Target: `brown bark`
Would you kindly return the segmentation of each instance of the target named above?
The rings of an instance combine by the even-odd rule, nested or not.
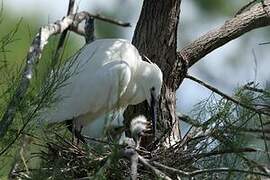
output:
[[[241,11],[234,17],[228,20],[220,27],[216,29],[210,31],[204,35],[189,44],[182,49],[179,53],[180,59],[184,59],[188,64],[189,68],[193,65],[206,55],[225,44],[232,40],[237,38],[246,33],[257,28],[266,26],[270,25],[270,0],[264,0],[264,4],[258,2],[256,3],[248,9]]]
[[[176,108],[176,92],[177,84],[180,84],[183,79],[183,63],[179,61],[176,50],[177,42],[177,29],[179,20],[180,6],[181,0],[145,0],[142,9],[139,20],[136,27],[133,39],[133,43],[138,49],[141,54],[146,56],[160,67],[163,73],[164,87],[163,85],[160,106],[159,124],[158,129],[173,129],[173,135],[178,139],[181,137],[178,129],[179,125],[175,112]],[[129,107],[125,114],[127,118],[131,118],[138,114],[147,114],[147,103],[143,103],[138,105]],[[181,70],[175,68],[179,66]]]
[[[160,106],[160,126],[163,129],[173,128],[174,135],[176,135],[179,139],[180,135],[178,129],[179,124],[175,115],[176,103],[176,90],[180,85],[187,71],[187,69],[193,65],[206,55],[230,41],[242,35],[247,32],[257,28],[270,25],[270,18],[269,14],[270,10],[270,0],[264,0],[264,4],[259,2],[251,5],[243,11],[241,11],[234,17],[224,23],[224,25],[217,29],[210,31],[201,37],[189,44],[180,51],[176,53],[177,25],[178,25],[181,0],[145,0],[142,9],[141,13],[135,32],[133,39],[133,43],[139,50],[142,55],[145,55],[159,66],[163,72],[164,78],[164,85],[162,89],[162,94]],[[124,116],[131,118],[138,114],[147,114],[147,104],[145,103],[135,106],[129,107]]]

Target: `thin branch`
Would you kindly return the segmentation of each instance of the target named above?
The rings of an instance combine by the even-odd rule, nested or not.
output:
[[[211,169],[207,169],[197,170],[190,173],[188,174],[191,176],[195,176],[200,174],[211,173],[228,172],[228,173],[232,172],[241,173],[249,174],[258,175],[266,177],[270,177],[270,174],[263,173],[261,172],[257,172],[246,170],[237,169],[225,168],[215,168]]]
[[[124,27],[131,27],[131,25],[130,23],[117,20],[108,18],[108,17],[103,16],[99,14],[91,14],[85,11],[83,11],[79,13],[78,12],[76,16],[80,17],[78,19],[81,19],[86,20],[86,24],[88,20],[90,21],[89,26],[91,24],[93,24],[93,22],[91,22],[91,19],[96,19],[113,24]],[[76,22],[74,26],[70,27],[70,30],[82,36],[87,37],[88,32],[83,29],[78,27],[78,23]],[[75,22],[76,20],[77,18],[75,18]],[[81,22],[80,20],[79,23]],[[92,34],[91,30],[90,31]]]
[[[52,63],[56,64],[58,60],[60,53],[62,50],[63,49],[65,40],[68,32],[68,28],[66,29],[62,32],[62,33],[58,42],[58,43],[54,56],[53,60],[55,61]],[[67,16],[68,16],[74,13],[74,10],[75,0],[69,0],[68,10],[67,12]]]
[[[270,116],[270,113],[262,111],[251,106],[241,102],[238,100],[224,93],[210,85],[192,76],[188,75],[186,75],[186,79],[187,78],[205,87],[219,95],[233,102],[238,105],[242,106],[243,107],[259,114],[263,114],[269,116]]]
[[[257,87],[252,87],[248,85],[245,85],[244,88],[245,89],[259,93],[269,93],[263,89],[255,88]]]
[[[138,158],[141,163],[146,167],[153,171],[157,176],[158,177],[162,179],[169,180],[171,180],[171,178],[166,175],[162,172],[150,164],[147,159],[143,158],[142,156],[138,155]]]
[[[264,11],[269,11],[270,7],[270,0],[264,0],[264,5],[261,3],[255,3],[245,11],[228,20],[220,27],[216,29],[210,31],[189,44],[179,51],[178,55],[180,59],[180,63],[183,60],[188,63],[189,68],[196,63],[202,58],[211,52],[227,43],[232,40],[237,38],[246,33],[252,30],[270,25],[270,16]]]
[[[165,170],[172,172],[176,174],[178,174],[182,176],[194,177],[195,176],[206,173],[210,173],[227,172],[233,172],[249,174],[259,175],[261,176],[270,177],[270,174],[263,173],[261,172],[257,172],[245,170],[238,169],[224,168],[219,168],[207,169],[197,170],[190,172],[188,172],[177,169],[170,167],[167,166],[154,161],[152,163],[156,166],[157,166],[164,169]]]
[[[107,22],[113,24],[120,26],[127,27],[131,27],[131,24],[127,22],[125,22],[118,20],[109,18],[105,16],[103,16],[99,14],[92,14],[88,13],[88,16],[93,17],[95,19],[96,19]]]
[[[216,150],[214,151],[208,152],[196,154],[195,153],[194,158],[198,159],[207,157],[220,155],[224,154],[228,154],[235,153],[233,154],[243,153],[258,152],[258,150],[253,148],[245,147],[247,148],[243,148],[229,149]]]

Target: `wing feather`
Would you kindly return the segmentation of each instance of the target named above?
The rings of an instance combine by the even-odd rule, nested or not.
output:
[[[94,119],[99,116],[103,113],[111,110],[116,107],[120,103],[121,97],[125,91],[130,81],[131,77],[131,72],[130,68],[128,64],[122,61],[115,61],[106,64],[95,72],[94,74],[90,72],[82,72],[71,78],[68,84],[57,91],[56,95],[61,97],[61,100],[55,103],[55,105],[44,113],[46,119],[50,122],[59,122],[76,117],[83,115],[88,114],[89,120]]]

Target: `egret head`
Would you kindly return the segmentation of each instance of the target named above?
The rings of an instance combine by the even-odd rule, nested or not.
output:
[[[143,88],[145,96],[145,98],[147,101],[150,108],[151,117],[152,119],[153,133],[155,134],[156,125],[157,117],[157,107],[161,90],[163,79],[163,77],[162,72],[158,66],[154,63],[148,62],[150,63],[145,62],[144,65],[143,77],[144,77],[142,81],[143,81]]]
[[[147,102],[148,102],[149,106],[151,106],[153,100],[157,101],[159,98],[161,91],[162,84],[163,80],[163,76],[161,71],[159,67],[154,63],[152,63],[147,66],[149,67],[145,67],[146,69],[146,76],[143,77],[145,77],[144,90]]]

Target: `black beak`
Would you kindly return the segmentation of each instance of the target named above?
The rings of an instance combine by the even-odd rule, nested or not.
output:
[[[156,130],[157,114],[157,108],[158,102],[156,92],[154,87],[150,89],[151,93],[151,99],[150,108],[150,112],[152,120],[153,136],[155,137]]]

